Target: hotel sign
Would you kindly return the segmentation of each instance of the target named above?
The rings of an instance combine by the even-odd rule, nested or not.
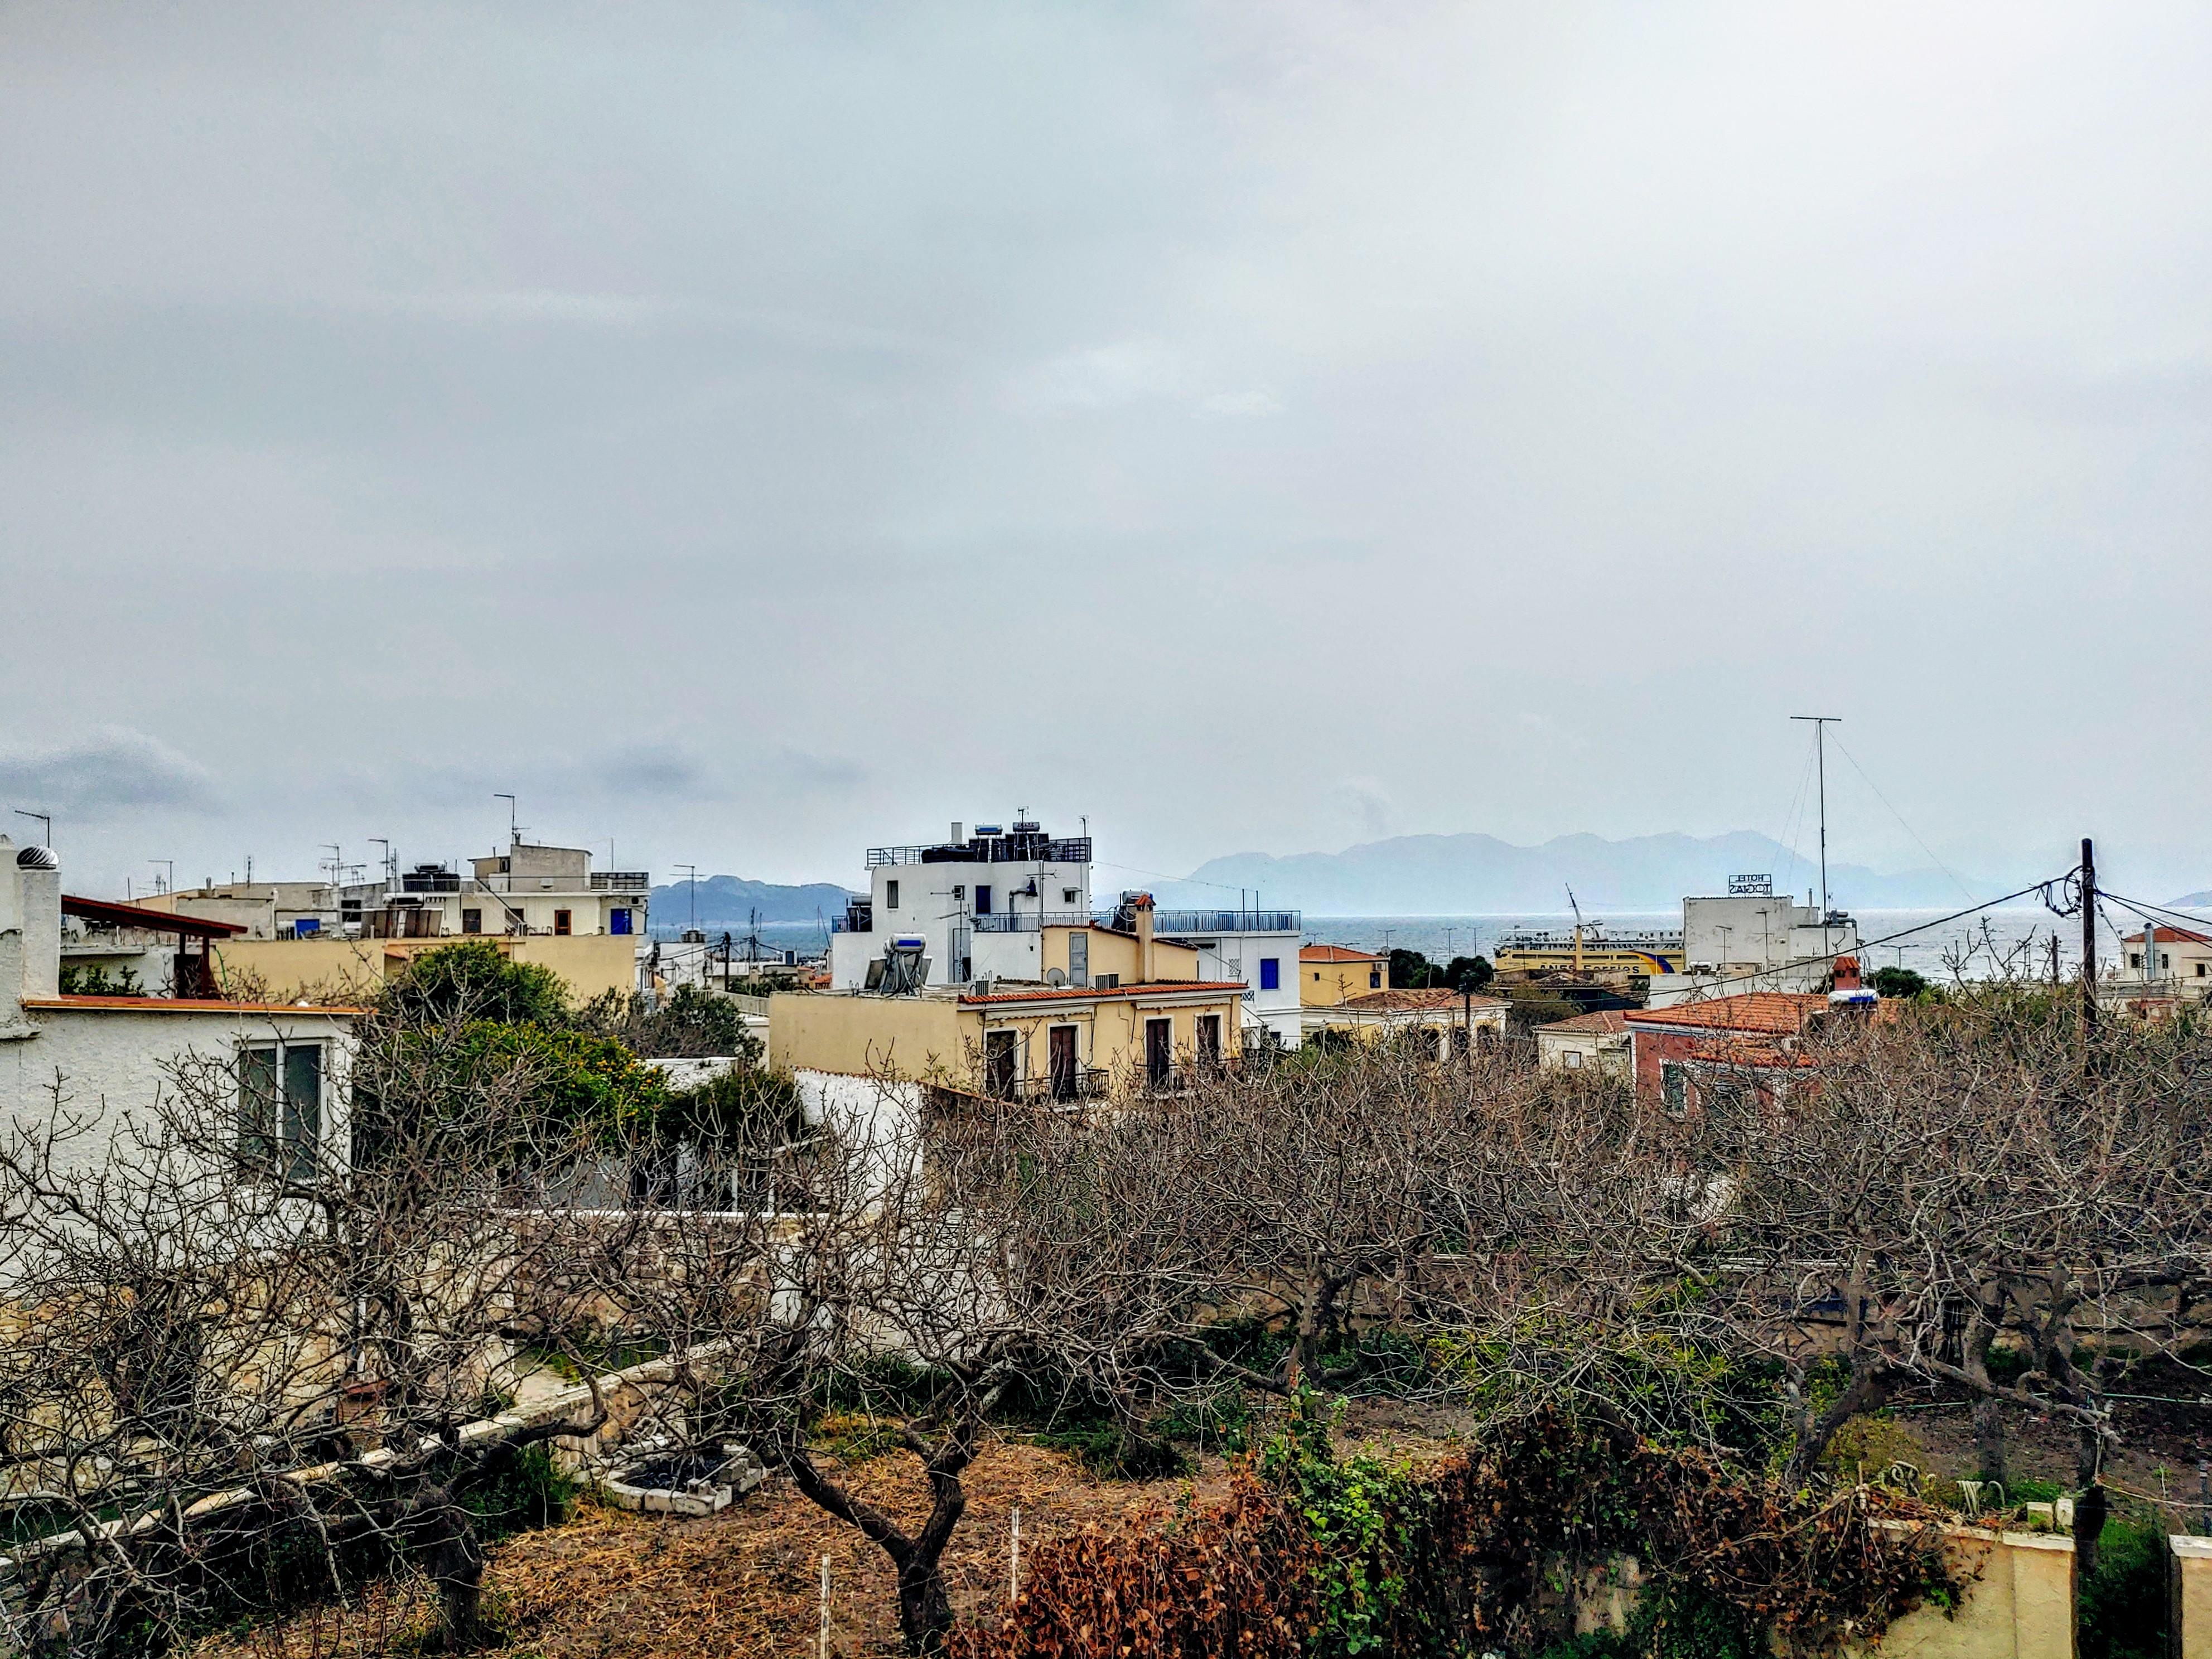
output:
[[[1728,878],[1728,896],[1772,896],[1772,879],[1770,872],[1734,874]]]

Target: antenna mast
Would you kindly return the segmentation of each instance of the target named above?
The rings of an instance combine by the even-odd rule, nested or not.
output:
[[[1841,722],[1841,717],[1817,716],[1791,716],[1791,720],[1812,723],[1815,726],[1820,811],[1820,860],[1823,941],[1823,954],[1827,956],[1830,941],[1828,921],[1830,908],[1826,865],[1826,828],[1825,802],[1825,725]]]

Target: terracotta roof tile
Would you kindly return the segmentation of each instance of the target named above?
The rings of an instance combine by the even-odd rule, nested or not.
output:
[[[1543,1031],[1620,1033],[1625,1030],[1627,1010],[1601,1010],[1547,1024],[1538,1029]]]
[[[1298,955],[1302,963],[1370,963],[1382,959],[1377,954],[1335,945],[1303,945]]]
[[[1753,992],[1661,1008],[1625,1011],[1625,1021],[1631,1028],[1686,1028],[1748,1032],[1767,1035],[1796,1036],[1802,1032],[1808,1015],[1829,1006],[1826,995]]]
[[[1372,991],[1349,998],[1340,1006],[1355,1012],[1386,1012],[1463,1009],[1470,1000],[1462,994],[1442,987],[1419,989],[1394,988]],[[1477,994],[1471,999],[1474,1006],[1485,1008],[1508,1006],[1503,999]]]

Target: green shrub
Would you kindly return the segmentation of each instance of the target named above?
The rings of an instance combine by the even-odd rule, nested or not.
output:
[[[2110,1516],[2100,1535],[2097,1565],[2080,1587],[2080,1659],[2161,1659],[2166,1651],[2167,1540],[2162,1528],[2148,1519],[2129,1519],[2116,1513]]]

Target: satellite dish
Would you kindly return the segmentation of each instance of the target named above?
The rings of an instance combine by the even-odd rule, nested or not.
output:
[[[1067,983],[1068,976],[1066,971],[1056,966],[1047,970],[1045,980],[1048,985],[1056,988],[1063,987]]]

